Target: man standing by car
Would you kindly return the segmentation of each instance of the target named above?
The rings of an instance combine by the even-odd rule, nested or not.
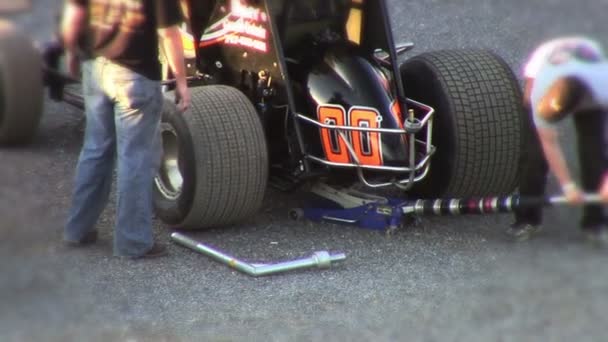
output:
[[[583,200],[583,192],[600,192],[604,200],[608,200],[607,155],[607,133],[605,123],[605,115],[608,108],[608,63],[599,44],[591,39],[580,37],[565,37],[552,40],[543,44],[533,52],[524,70],[525,84],[524,97],[525,105],[531,115],[525,133],[528,138],[522,152],[522,159],[520,173],[520,195],[526,197],[543,197],[545,190],[546,178],[548,168],[558,181],[565,196],[571,204],[580,204]],[[562,120],[568,113],[572,115],[577,134],[578,151],[582,184],[582,191],[573,180],[559,145],[556,123]],[[608,243],[607,225],[608,221],[600,205],[586,204],[583,209],[581,228],[588,239],[595,242]],[[542,218],[542,207],[536,206],[515,211],[515,222],[507,232],[518,240],[525,240],[540,229]]]
[[[182,20],[177,0],[66,0],[62,25],[62,36],[66,51],[67,68],[76,77],[79,60],[87,59],[82,64],[82,83],[85,102],[86,122],[84,141],[77,168],[72,203],[64,233],[64,240],[70,245],[85,245],[97,241],[96,223],[109,199],[115,160],[117,165],[117,204],[114,237],[114,255],[134,258],[166,255],[166,248],[154,241],[152,227],[152,185],[160,160],[160,124],[163,101],[160,82],[159,43],[176,78],[176,89],[179,100],[178,108],[184,112],[190,104],[190,94],[186,83],[183,49],[178,26]],[[84,56],[78,56],[79,51],[84,51]],[[84,49],[79,49],[84,42]]]

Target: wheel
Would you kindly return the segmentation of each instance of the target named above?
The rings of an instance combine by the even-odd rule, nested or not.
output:
[[[511,193],[517,185],[518,165],[522,141],[521,129],[525,115],[522,103],[522,95],[517,79],[507,64],[499,57],[487,51],[469,50],[454,50],[425,53],[410,59],[399,67],[407,97],[435,107],[432,142],[438,148],[431,160],[430,173],[411,190],[414,194],[425,197],[456,197],[502,195]]]
[[[261,206],[267,184],[268,172],[268,156],[264,131],[256,111],[246,96],[235,88],[223,86],[204,86],[192,88],[192,107],[188,113],[178,113],[174,104],[170,100],[165,101],[161,127],[163,146],[163,155],[158,173],[155,179],[154,204],[156,213],[161,220],[171,226],[181,229],[200,229],[226,225],[239,222],[248,218],[255,214]]]
[[[43,104],[42,59],[40,54],[27,35],[17,30],[15,26],[8,22],[0,20],[0,144],[16,144],[25,143],[33,138],[40,122]]]

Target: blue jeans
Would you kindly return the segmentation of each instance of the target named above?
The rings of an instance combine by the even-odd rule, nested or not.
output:
[[[163,100],[160,84],[104,58],[97,59],[83,63],[83,91],[85,102],[86,124],[84,140],[76,171],[75,185],[69,217],[64,232],[64,240],[69,241],[79,241],[89,232],[95,230],[95,226],[109,199],[115,163],[117,167],[117,204],[114,234],[114,256],[139,256],[144,254],[153,246],[152,217],[153,180],[160,163],[160,123]]]

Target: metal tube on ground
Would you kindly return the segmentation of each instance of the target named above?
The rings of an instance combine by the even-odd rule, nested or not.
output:
[[[345,260],[346,257],[344,253],[333,254],[323,251],[314,252],[311,257],[292,261],[282,262],[274,264],[252,264],[241,261],[179,233],[175,232],[171,234],[172,240],[186,247],[208,256],[237,270],[252,276],[261,276],[300,269],[316,267],[321,268],[329,268],[333,263]]]

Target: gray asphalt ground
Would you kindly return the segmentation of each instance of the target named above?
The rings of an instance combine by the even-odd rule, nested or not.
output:
[[[425,218],[418,224],[401,230],[389,238],[377,232],[350,227],[289,221],[286,217],[287,208],[295,204],[292,196],[269,190],[263,212],[244,225],[191,234],[195,238],[244,259],[257,262],[295,259],[319,250],[347,253],[347,261],[333,269],[305,271],[254,279],[169,242],[169,231],[157,222],[157,237],[170,245],[170,257],[139,262],[112,258],[111,235],[114,207],[110,206],[100,222],[101,241],[92,248],[69,250],[60,243],[83,126],[82,115],[68,106],[47,101],[41,131],[31,146],[0,149],[0,341],[512,341],[607,341],[608,312],[608,251],[594,249],[582,242],[577,231],[578,208],[556,208],[548,210],[544,233],[532,241],[518,244],[506,240],[502,233],[511,219],[508,215],[476,217]],[[517,71],[527,53],[541,40],[562,34],[586,33],[606,42],[608,3],[604,0],[565,1],[561,0],[455,0],[393,1],[389,1],[397,41],[414,41],[418,46],[411,54],[442,48],[480,47],[495,50]],[[35,0],[33,12],[11,18],[39,39],[47,39],[62,0]],[[570,127],[563,129],[567,144],[574,144]],[[574,161],[573,147],[568,146],[568,160]],[[552,180],[550,191],[557,191]]]

